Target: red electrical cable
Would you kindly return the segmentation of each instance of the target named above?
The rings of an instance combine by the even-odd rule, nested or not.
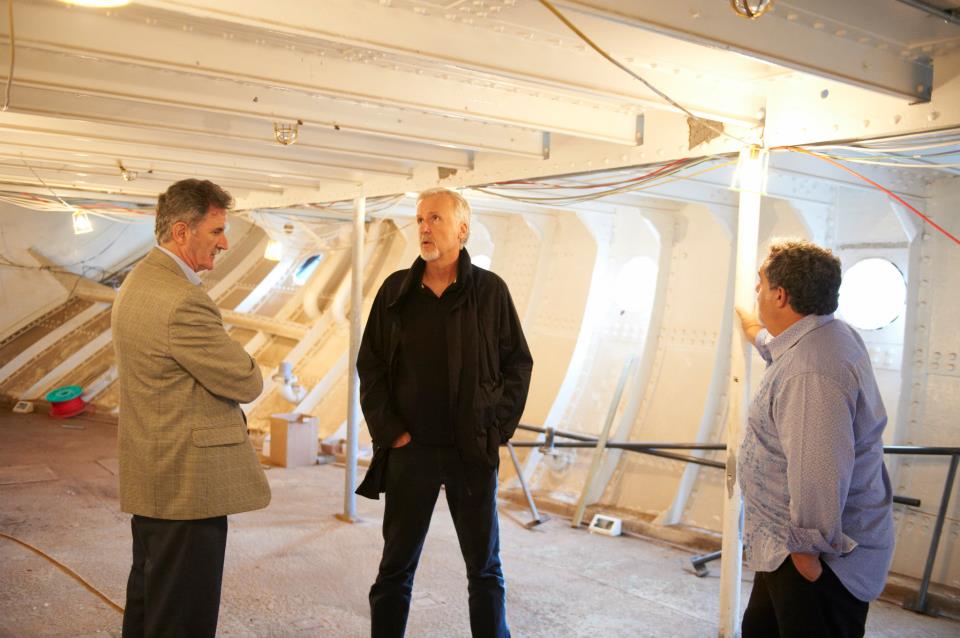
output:
[[[781,147],[794,152],[798,152],[816,157],[840,168],[848,172],[873,186],[886,194],[905,207],[920,218],[957,244],[960,245],[960,240],[955,236],[894,193],[883,186],[852,169],[829,157],[798,147],[786,146],[788,147]]]

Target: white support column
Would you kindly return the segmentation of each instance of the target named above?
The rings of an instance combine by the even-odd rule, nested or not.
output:
[[[730,398],[726,432],[727,451],[724,495],[719,638],[737,638],[740,634],[740,605],[743,539],[743,504],[737,476],[737,465],[740,445],[747,421],[750,386],[751,345],[743,336],[742,330],[732,329]],[[737,307],[753,308],[755,299],[755,285],[762,179],[758,168],[755,180],[745,166],[744,155],[750,153],[752,149],[745,149],[741,152],[740,197],[736,244],[736,278],[734,284],[734,302]]]
[[[351,273],[350,335],[348,369],[348,421],[346,447],[345,485],[344,500],[344,513],[338,516],[342,520],[353,522],[357,520],[355,496],[358,447],[358,432],[362,416],[359,401],[359,380],[356,365],[361,338],[362,322],[362,299],[364,252],[364,229],[366,196],[360,195],[354,200],[353,257]]]

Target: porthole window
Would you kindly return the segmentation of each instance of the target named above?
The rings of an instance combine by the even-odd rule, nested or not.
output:
[[[657,265],[650,257],[634,257],[624,264],[617,275],[614,294],[617,307],[628,312],[637,312],[644,308],[652,299],[655,293],[657,270]]]
[[[293,277],[293,280],[296,285],[301,286],[305,284],[324,258],[323,253],[309,256],[299,267]]]
[[[889,325],[905,313],[906,285],[904,276],[898,268],[888,260],[880,258],[867,258],[856,263],[844,274],[839,293],[838,315],[852,325],[863,330],[877,330]]]

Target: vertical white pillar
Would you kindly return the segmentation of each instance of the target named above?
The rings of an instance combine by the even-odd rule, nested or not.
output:
[[[724,638],[737,638],[740,634],[740,612],[743,541],[742,537],[743,509],[742,497],[737,480],[737,466],[740,444],[746,427],[750,396],[750,377],[751,345],[744,337],[738,325],[732,332],[729,398],[726,433],[727,452],[725,478],[720,595],[720,618],[719,637]],[[742,150],[737,175],[740,191],[736,244],[736,270],[734,284],[734,302],[737,307],[750,308],[754,307],[760,202],[763,188],[765,164],[765,152],[757,146]]]
[[[351,279],[350,330],[348,371],[348,401],[345,478],[344,509],[341,519],[352,522],[356,520],[356,474],[358,450],[358,435],[361,418],[359,398],[359,380],[356,365],[362,333],[362,302],[364,245],[365,196],[361,195],[354,200],[353,237]]]

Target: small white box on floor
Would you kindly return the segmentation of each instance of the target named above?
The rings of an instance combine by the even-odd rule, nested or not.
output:
[[[595,514],[588,528],[591,533],[596,533],[611,536],[620,536],[622,529],[622,523],[621,519],[615,517],[599,514]]]
[[[13,406],[13,412],[23,414],[32,413],[34,410],[34,405],[31,401],[20,400]]]
[[[271,414],[269,457],[271,464],[286,467],[293,467],[316,464],[318,444],[318,418],[297,413]]]

